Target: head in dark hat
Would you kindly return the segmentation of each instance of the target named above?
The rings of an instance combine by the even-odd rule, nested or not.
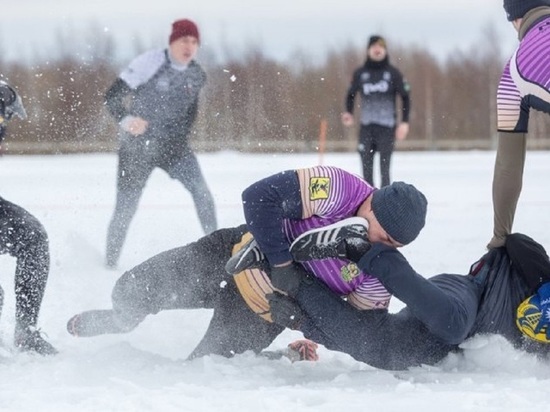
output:
[[[370,66],[378,67],[387,63],[388,63],[388,54],[386,40],[382,36],[378,35],[372,35],[369,39],[367,45],[367,64]]]
[[[386,42],[384,38],[385,37],[383,37],[379,35],[371,35],[368,41],[367,48],[367,49],[376,44],[378,44],[383,47],[386,48],[387,48]]]
[[[546,6],[550,6],[550,0],[503,0],[503,6],[507,15],[507,20],[512,21],[521,18],[529,11],[537,7]]]
[[[182,37],[191,36],[196,38],[200,44],[200,36],[198,28],[196,24],[192,21],[188,19],[182,19],[175,21],[172,25],[172,30],[169,39],[170,44],[176,40]]]
[[[427,201],[424,195],[417,189],[413,185],[402,182],[395,182],[376,191],[372,194],[372,211],[378,222],[387,234],[395,241],[403,245],[409,244],[416,238],[424,226],[427,212]]]
[[[180,65],[185,66],[193,60],[200,46],[200,34],[197,26],[192,20],[187,19],[176,20],[172,25],[172,30],[169,39],[169,55],[171,62]]]

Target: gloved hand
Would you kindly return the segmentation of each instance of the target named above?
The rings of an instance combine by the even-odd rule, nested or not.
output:
[[[302,282],[306,280],[308,276],[306,271],[296,263],[293,262],[285,266],[272,266],[270,272],[272,285],[277,289],[287,293],[290,297],[295,297]]]
[[[274,293],[266,295],[270,306],[270,311],[273,322],[277,324],[294,330],[299,329],[301,323],[305,316],[305,314],[296,301],[295,301],[289,297],[275,291]]]
[[[546,327],[546,337],[549,342],[550,340],[550,282],[544,284],[539,288],[537,292],[537,296],[539,299],[539,305],[541,316],[537,325],[534,330],[535,334],[541,333],[542,328]]]

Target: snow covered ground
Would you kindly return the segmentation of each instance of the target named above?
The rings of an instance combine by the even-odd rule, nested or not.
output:
[[[51,272],[41,312],[40,325],[61,354],[49,358],[10,352],[14,320],[13,278],[14,260],[6,255],[0,256],[0,282],[7,294],[0,326],[0,337],[9,349],[0,349],[0,411],[338,411],[500,411],[545,410],[550,399],[550,364],[516,351],[498,337],[481,337],[466,343],[464,356],[451,356],[437,367],[426,367],[398,373],[376,370],[345,355],[321,348],[319,362],[291,364],[287,359],[272,361],[247,353],[232,359],[211,356],[189,362],[184,360],[199,340],[211,315],[208,310],[173,311],[151,316],[130,334],[83,339],[72,338],[65,330],[66,321],[79,310],[110,307],[111,286],[124,271],[158,252],[196,240],[202,235],[189,194],[159,170],[153,173],[132,224],[117,272],[103,268],[106,226],[113,210],[116,156],[103,154],[40,157],[10,156],[0,157],[0,195],[28,209],[43,222],[50,236],[52,260]],[[427,276],[443,272],[466,273],[471,263],[483,254],[491,233],[492,217],[490,190],[494,153],[487,152],[396,153],[392,170],[394,179],[415,183],[429,198],[428,224],[415,243],[402,250],[416,269]],[[253,181],[281,170],[318,164],[318,155],[247,155],[230,152],[200,154],[199,159],[216,200],[220,227],[241,224],[240,192]],[[550,248],[550,165],[548,152],[528,152],[525,181],[514,228],[531,236]],[[358,154],[326,154],[322,163],[339,166],[359,174]],[[300,334],[286,330],[271,346],[280,349]],[[391,311],[403,305],[393,299]]]

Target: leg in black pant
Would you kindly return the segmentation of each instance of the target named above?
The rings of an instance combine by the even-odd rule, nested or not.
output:
[[[433,364],[441,360],[451,351],[457,349],[455,345],[446,344],[435,338],[417,318],[406,308],[397,314],[390,313],[386,310],[372,310],[360,311],[354,308],[317,280],[310,284],[301,286],[296,300],[307,315],[300,328],[305,337],[324,345],[329,349],[343,352],[374,367],[389,370],[400,370],[424,364]]]
[[[16,314],[15,341],[16,345],[23,350],[32,350],[44,354],[53,354],[57,351],[48,343],[43,340],[36,328],[50,268],[50,260],[48,236],[44,227],[35,217],[19,206],[0,198],[0,254],[6,253],[16,258],[15,286],[16,306]],[[0,304],[3,299],[3,293],[0,293]]]
[[[372,131],[372,127],[370,126],[361,125],[360,132],[359,141],[359,145],[358,149],[360,156],[362,165],[363,175],[364,179],[370,184],[374,186],[373,172],[374,162],[374,156],[377,149]]]
[[[125,333],[135,328],[146,316],[163,310],[203,308],[214,309],[214,314],[205,336],[190,357],[202,356],[208,354],[216,354],[227,356],[247,350],[262,351],[283,329],[262,319],[250,310],[238,292],[232,277],[225,273],[225,264],[235,243],[239,242],[246,229],[244,225],[237,228],[218,230],[189,245],[164,252],[157,255],[123,274],[114,287],[112,295],[113,309],[88,311],[77,315],[68,321],[68,329],[71,334],[78,336],[93,336],[106,333]]]
[[[391,159],[395,145],[395,129],[376,125],[372,125],[376,130],[376,134],[375,138],[380,157],[381,187],[389,185],[391,184],[390,173]]]
[[[214,201],[203,175],[196,157],[194,153],[189,149],[184,149],[183,153],[179,159],[175,162],[166,166],[161,166],[169,174],[171,178],[175,179],[182,183],[187,190],[191,193],[203,231],[207,234],[217,229],[217,221]]]
[[[124,143],[119,150],[119,157],[117,181],[117,195],[115,209],[108,229],[107,240],[106,265],[110,267],[115,267],[118,261],[124,241],[128,231],[130,223],[136,212],[140,198],[146,183],[154,168],[150,161],[139,152],[140,147],[133,147],[128,143]],[[136,145],[142,143],[135,141]]]

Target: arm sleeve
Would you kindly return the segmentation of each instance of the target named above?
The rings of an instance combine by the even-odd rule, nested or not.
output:
[[[446,343],[453,344],[461,343],[467,336],[475,320],[478,304],[476,295],[467,287],[465,282],[448,283],[443,287],[431,280],[424,278],[414,270],[398,250],[382,244],[375,244],[361,259],[357,264],[360,269],[377,277],[390,293],[406,304],[410,311],[426,326],[429,331]],[[456,280],[460,276],[455,275]]]
[[[124,104],[124,99],[131,91],[131,89],[125,81],[118,77],[115,81],[107,91],[105,95],[105,104],[109,112],[117,122],[120,122],[123,118],[129,114]]]
[[[346,111],[350,113],[353,113],[354,109],[354,105],[355,97],[360,88],[360,84],[359,80],[360,76],[358,71],[356,71],[353,76],[352,81],[349,88],[346,96],[345,105]]]
[[[4,119],[2,123],[0,123],[0,144],[3,140],[5,135],[6,129],[5,122]],[[1,119],[1,115],[0,117]]]
[[[400,72],[398,72],[399,83],[398,92],[401,97],[402,101],[402,106],[401,121],[408,123],[410,115],[410,85]]]
[[[244,190],[242,197],[244,213],[247,225],[262,250],[272,265],[283,263],[292,259],[289,249],[289,244],[282,229],[282,219],[300,219],[302,215],[302,205],[299,181],[296,171],[290,170],[260,180]]]
[[[402,122],[408,123],[409,122],[410,112],[410,96],[408,92],[406,93],[401,95],[402,97],[402,119],[401,117]]]

